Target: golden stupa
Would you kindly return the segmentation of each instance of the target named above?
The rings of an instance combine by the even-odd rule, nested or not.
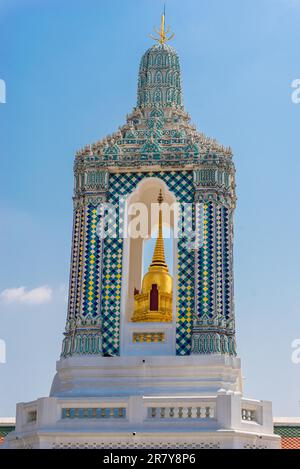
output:
[[[172,301],[173,281],[168,269],[165,259],[163,234],[162,227],[162,210],[160,206],[159,211],[159,223],[158,234],[152,260],[148,270],[143,279],[141,292],[135,289],[134,294],[134,312],[131,320],[134,322],[172,322]],[[162,192],[160,191],[158,201],[161,206],[163,200]]]

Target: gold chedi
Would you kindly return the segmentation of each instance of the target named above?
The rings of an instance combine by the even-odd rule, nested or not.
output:
[[[148,270],[143,279],[141,292],[135,289],[134,294],[134,312],[132,318],[133,322],[172,322],[172,301],[173,281],[168,269],[165,259],[163,234],[162,227],[162,210],[160,206],[159,211],[159,223],[158,234],[152,260]],[[162,192],[160,191],[158,201],[161,206],[163,200]]]

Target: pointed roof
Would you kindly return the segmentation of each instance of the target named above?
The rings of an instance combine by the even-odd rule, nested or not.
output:
[[[161,270],[165,272],[168,272],[168,267],[165,260],[164,243],[162,225],[162,213],[161,204],[163,201],[162,191],[160,190],[159,196],[158,198],[158,202],[160,206],[159,211],[159,223],[158,234],[151,264],[150,263],[149,271],[154,270]]]

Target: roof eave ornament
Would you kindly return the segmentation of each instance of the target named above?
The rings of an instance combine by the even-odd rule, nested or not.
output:
[[[161,44],[162,45],[163,45],[169,41],[174,37],[174,33],[173,32],[170,36],[170,28],[169,26],[166,30],[165,27],[165,6],[161,18],[161,23],[160,30],[154,27],[154,31],[157,33],[158,37],[154,36],[150,34],[150,37]]]

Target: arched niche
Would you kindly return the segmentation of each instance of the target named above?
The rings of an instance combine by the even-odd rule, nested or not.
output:
[[[132,193],[128,196],[125,204],[124,221],[124,232],[129,235],[124,238],[121,295],[121,321],[120,325],[121,347],[121,355],[175,355],[176,327],[176,314],[177,242],[173,235],[175,230],[174,225],[176,218],[174,211],[176,212],[176,199],[174,195],[168,188],[165,182],[155,176],[143,179]],[[169,271],[173,278],[173,311],[171,323],[133,323],[131,320],[134,309],[134,289],[141,290],[143,274],[143,261],[144,245],[157,230],[158,226],[158,208],[157,199],[161,189],[164,201],[162,205],[164,235],[172,236],[173,271]],[[142,236],[133,237],[130,229],[132,222],[140,212],[136,212],[137,204],[142,204],[147,221]],[[134,343],[134,335],[140,333],[154,333],[165,339],[160,342],[150,343]],[[151,204],[155,204],[155,206],[151,209]]]

